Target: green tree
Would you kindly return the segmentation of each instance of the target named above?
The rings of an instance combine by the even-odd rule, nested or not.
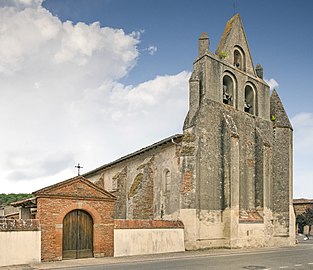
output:
[[[298,231],[299,233],[303,233],[303,229],[305,225],[304,226],[304,221],[305,219],[303,214],[300,214],[296,216],[296,223],[298,226]]]
[[[10,205],[10,203],[26,199],[32,197],[32,194],[24,193],[15,194],[15,193],[6,194],[2,193],[1,195],[0,193],[0,207],[7,206],[5,205]]]
[[[303,215],[304,215],[304,224],[308,226],[309,226],[308,236],[309,234],[310,236],[311,231],[311,227],[313,224],[313,208],[309,207],[307,207]]]
[[[311,227],[313,224],[313,208],[309,207],[308,206],[305,210],[305,212],[301,214],[296,216],[296,223],[297,223],[299,228],[299,232],[302,232],[303,234],[303,227],[307,225],[308,226],[309,226],[308,236],[310,235],[311,231]]]

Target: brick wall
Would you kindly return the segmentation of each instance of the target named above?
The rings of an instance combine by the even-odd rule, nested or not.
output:
[[[131,188],[129,194],[130,199],[132,196],[133,219],[153,219],[153,204],[154,196],[153,192],[154,178],[154,158],[152,157],[146,164],[142,164],[138,169],[141,173],[138,175],[142,175],[139,182],[135,189]],[[132,188],[136,181],[137,177],[136,176]]]
[[[81,200],[58,198],[38,198],[37,204],[38,218],[41,222],[42,240],[41,244],[42,258],[43,261],[56,260],[61,260],[62,258],[63,218],[70,212],[77,209],[84,210],[90,214],[94,223],[93,251],[95,257],[113,256],[114,240],[114,222],[113,218],[114,212],[114,202],[110,202],[86,200]]]
[[[173,229],[178,228],[184,228],[184,225],[182,221],[178,221],[160,220],[130,220],[116,219],[114,222],[115,225],[115,229],[144,229],[171,228]]]
[[[40,221],[41,227],[41,252],[43,261],[56,260],[62,260],[62,254],[63,226],[63,220],[67,214],[74,210],[81,210],[86,212],[92,217],[93,223],[93,253],[94,257],[113,256],[114,248],[114,209],[115,197],[82,177],[68,180],[35,192],[37,199],[37,217]]]

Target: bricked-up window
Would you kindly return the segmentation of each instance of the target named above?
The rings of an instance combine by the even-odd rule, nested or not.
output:
[[[129,198],[133,197],[136,193],[137,195],[138,189],[143,179],[143,173],[139,173],[135,178],[133,182],[131,187],[130,188],[128,195]]]
[[[164,189],[166,193],[170,192],[171,188],[171,174],[169,170],[167,168],[164,172],[164,179],[165,185],[165,189]]]
[[[119,175],[117,175],[113,177],[112,180],[112,189],[111,187],[112,191],[118,191],[118,185],[119,179]]]

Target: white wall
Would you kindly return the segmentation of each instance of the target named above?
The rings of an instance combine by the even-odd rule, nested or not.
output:
[[[41,261],[41,231],[2,231],[0,234],[0,267],[3,266],[23,264],[27,264]]]
[[[181,227],[180,229],[114,229],[114,257],[123,256],[137,255],[144,254],[148,254],[163,253],[185,251],[184,242],[184,231]]]

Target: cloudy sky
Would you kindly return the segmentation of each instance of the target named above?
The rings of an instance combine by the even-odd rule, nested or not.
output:
[[[312,45],[313,41],[313,1],[265,0],[261,1],[241,0],[157,0],[45,0],[0,0],[0,121],[1,125],[0,148],[0,193],[30,192],[77,175],[75,165],[80,161],[83,173],[171,135],[182,132],[182,126],[188,107],[188,83],[193,61],[197,55],[197,39],[203,31],[207,32],[211,40],[210,50],[214,52],[226,23],[234,14],[234,9],[241,14],[254,62],[262,64],[266,80],[277,89],[294,127],[294,197],[304,197],[313,198],[313,105],[312,69],[313,59]]]

